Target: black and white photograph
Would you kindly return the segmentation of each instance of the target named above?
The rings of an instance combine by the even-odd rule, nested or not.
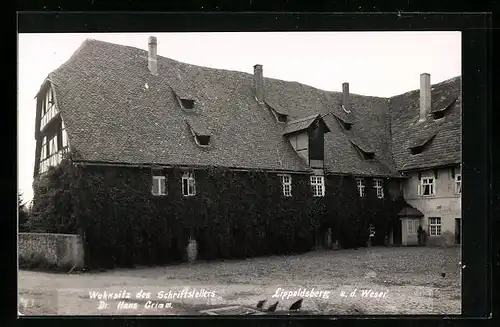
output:
[[[26,316],[137,315],[171,316],[264,315],[460,315],[462,310],[461,207],[462,181],[462,65],[460,32],[186,32],[151,32],[143,33],[18,33],[18,254],[18,314]]]

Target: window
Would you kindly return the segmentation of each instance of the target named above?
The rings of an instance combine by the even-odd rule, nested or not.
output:
[[[444,118],[444,115],[445,111],[443,110],[439,111],[433,113],[433,117],[435,120]]]
[[[189,99],[180,99],[181,104],[184,109],[193,109],[194,107],[194,102],[196,101]]]
[[[182,177],[182,192],[183,196],[193,196],[196,194],[195,189],[195,180],[192,173],[185,173]]]
[[[421,178],[420,184],[418,186],[418,195],[423,196],[431,196],[435,195],[435,179],[431,177],[424,177],[426,178]]]
[[[292,180],[290,175],[281,175],[282,186],[283,194],[284,196],[289,197],[291,196],[292,186]]]
[[[42,115],[46,114],[53,105],[54,103],[52,93],[53,92],[49,89],[43,99],[42,106]]]
[[[47,108],[50,109],[53,105],[54,104],[52,91],[50,88],[49,91],[48,90],[46,99],[47,103]]]
[[[365,195],[365,190],[364,179],[360,178],[357,178],[356,180],[358,192],[360,197],[364,197]]]
[[[210,136],[208,135],[195,135],[195,138],[198,145],[203,146],[208,146],[210,143]]]
[[[278,122],[286,123],[287,119],[287,115],[282,114],[278,113],[275,114],[277,115],[275,115]]]
[[[457,194],[461,194],[462,187],[461,186],[461,174],[455,174],[455,193]]]
[[[68,138],[64,123],[63,121],[61,124],[62,133],[61,131],[62,139],[62,147],[64,148],[68,146],[69,146]]]
[[[440,236],[441,234],[441,218],[439,217],[429,217],[429,235],[432,236]]]
[[[415,146],[417,147],[412,147],[410,150],[412,155],[420,154],[423,151],[424,147],[422,146]]]
[[[49,155],[52,155],[56,153],[58,149],[57,148],[57,135],[54,135],[49,141]]]
[[[43,160],[47,158],[47,137],[43,137],[41,149],[41,154],[40,159]]]
[[[166,195],[167,194],[166,183],[166,177],[164,176],[158,175],[154,175],[152,178],[152,194],[156,196]]]
[[[374,179],[373,182],[373,188],[377,189],[376,190],[377,196],[377,198],[381,199],[384,198],[383,183],[384,182],[380,179]]]
[[[375,230],[375,226],[372,224],[370,224],[369,227],[369,235],[370,237],[374,237],[376,232]]]
[[[418,232],[418,227],[420,226],[419,221],[418,219],[408,219],[408,235],[416,235]]]
[[[324,176],[311,176],[310,179],[311,184],[314,198],[315,197],[322,197],[325,195],[325,191]]]

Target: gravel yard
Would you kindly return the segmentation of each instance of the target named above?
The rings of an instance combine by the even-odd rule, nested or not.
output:
[[[199,310],[236,305],[255,306],[259,300],[267,299],[265,307],[279,300],[276,314],[287,312],[289,306],[300,297],[301,291],[304,298],[301,313],[327,314],[460,314],[461,306],[460,249],[456,247],[451,248],[429,247],[375,247],[355,250],[320,251],[291,256],[276,256],[243,260],[210,262],[130,269],[117,269],[113,271],[69,274],[37,272],[23,270],[19,272],[19,312],[29,315],[57,314],[62,315],[162,315],[199,314]],[[91,299],[91,294],[105,291],[123,297],[129,292],[131,299]],[[167,299],[165,294],[178,292],[185,292],[173,299]],[[142,295],[136,298],[137,294],[142,288]],[[99,309],[100,304],[106,307]]]

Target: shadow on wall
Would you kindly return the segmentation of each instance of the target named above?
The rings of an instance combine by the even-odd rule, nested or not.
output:
[[[443,245],[450,246],[455,244],[455,234],[449,231],[445,231],[439,236],[430,236],[428,233],[427,236],[426,245]]]

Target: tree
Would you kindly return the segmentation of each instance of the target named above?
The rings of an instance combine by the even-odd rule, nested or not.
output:
[[[22,197],[22,193],[18,192],[18,222],[19,232],[26,232],[27,230],[27,224],[29,215],[28,211],[26,207],[26,203],[24,202]]]

